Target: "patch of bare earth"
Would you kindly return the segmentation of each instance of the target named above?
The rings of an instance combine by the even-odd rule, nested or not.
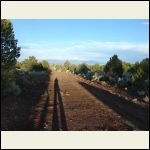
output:
[[[104,131],[109,130],[113,131],[138,130],[149,130],[149,105],[147,104],[135,103],[132,101],[110,91],[110,89],[105,86],[101,85],[91,82],[69,73],[57,72],[53,71],[50,77],[50,80],[46,89],[39,95],[33,100],[32,109],[28,115],[23,121],[25,124],[22,130],[27,130],[58,131],[92,131]],[[33,93],[30,97],[35,95]],[[25,108],[28,106],[26,104]],[[5,117],[7,118],[7,114]]]

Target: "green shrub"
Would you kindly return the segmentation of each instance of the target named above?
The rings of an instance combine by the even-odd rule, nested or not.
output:
[[[101,81],[105,80],[105,75],[106,77],[105,72],[101,71],[97,72],[95,72],[93,76],[93,80],[98,82]]]
[[[48,61],[44,60],[41,62],[43,69],[44,70],[50,70],[50,67]]]
[[[115,56],[112,56],[105,66],[104,69],[105,72],[108,73],[110,72],[112,75],[112,77],[116,77],[117,76],[121,77],[123,72],[123,69],[122,62],[120,59],[119,60],[117,55],[113,55]]]
[[[45,69],[41,63],[36,63],[38,64],[33,65],[31,69],[29,70],[32,71],[39,71],[46,70],[46,67]]]
[[[10,95],[19,96],[21,92],[21,90],[19,86],[17,85],[16,84],[13,80],[12,82],[8,82],[5,86],[6,86],[3,90],[3,94],[6,95]]]
[[[67,61],[69,60],[65,61],[63,65],[64,69],[65,70],[63,71],[70,70],[70,65],[71,65],[69,61]]]
[[[45,70],[50,71],[49,65],[47,61],[43,60],[42,62],[38,62],[38,61],[34,56],[30,56],[30,57],[24,60],[23,62],[17,63],[16,67],[25,71],[44,71]]]
[[[144,84],[143,84],[145,80],[149,79],[149,59],[145,59],[139,63],[137,63],[132,67],[131,68],[129,71],[132,73],[132,81],[134,86],[138,89],[139,89],[139,90],[144,88]]]
[[[98,64],[93,64],[95,65],[88,65],[88,67],[91,71],[92,72],[98,72],[102,71],[102,66]]]
[[[37,65],[38,61],[37,60],[34,56],[30,56],[29,58],[24,60],[21,64],[21,69],[29,71],[34,69],[32,68]]]
[[[91,80],[94,74],[93,72],[89,71],[85,74],[85,78],[89,80]]]
[[[79,64],[76,69],[77,74],[80,74],[85,75],[89,70],[89,69],[86,64],[82,63],[84,64]]]

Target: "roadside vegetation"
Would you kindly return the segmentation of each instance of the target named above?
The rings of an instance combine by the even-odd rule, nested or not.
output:
[[[48,76],[50,72],[50,70],[48,62],[44,60],[45,61],[38,62],[38,60],[33,56],[30,57],[21,62],[17,62],[17,59],[20,55],[20,50],[21,48],[17,46],[17,41],[15,37],[13,30],[13,26],[12,24],[9,20],[3,19],[1,21],[1,90],[2,96],[6,96],[11,95],[18,96],[25,91],[29,90],[29,85],[31,89],[32,87],[33,86],[38,86],[39,82],[44,82],[44,80],[47,81]]]
[[[140,62],[136,62],[135,64],[131,64],[123,61],[119,59],[117,55],[113,55],[108,62],[104,65],[97,64],[93,65],[83,64],[76,65],[72,64],[68,61],[65,61],[63,65],[52,65],[52,69],[53,68],[58,71],[63,71],[78,75],[88,80],[99,83],[104,82],[109,85],[118,87],[120,89],[132,92],[133,95],[138,96],[143,99],[143,100],[148,102],[149,100],[149,58],[144,59]]]
[[[135,64],[131,64],[123,61],[119,59],[117,55],[113,55],[108,62],[104,65],[96,64],[92,65],[84,64],[75,65],[70,63],[69,61],[65,61],[64,64],[58,65],[51,65],[45,60],[39,62],[34,56],[30,56],[30,57],[21,62],[17,62],[17,59],[20,55],[20,50],[21,48],[17,46],[17,41],[15,38],[15,36],[12,23],[9,20],[3,19],[1,21],[1,30],[2,28],[1,35],[1,89],[2,95],[6,95],[10,94],[19,95],[27,86],[36,85],[39,81],[43,82],[42,81],[47,78],[50,72],[50,67],[58,71],[63,71],[72,73],[80,76],[84,78],[95,82],[99,82],[103,81],[108,84],[116,86],[121,89],[130,89],[134,93],[146,100],[149,101],[149,58],[145,58],[140,62],[136,62]]]

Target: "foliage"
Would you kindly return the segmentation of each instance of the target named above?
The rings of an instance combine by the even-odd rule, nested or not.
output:
[[[8,20],[6,19],[2,19],[1,22],[1,62],[6,65],[9,65],[15,62],[16,62],[16,60],[20,55],[20,47],[17,47],[17,40],[15,39],[14,30],[13,32],[13,27],[12,23]]]
[[[20,93],[19,88],[15,83],[16,73],[16,68],[15,66],[17,59],[20,55],[20,47],[17,46],[17,41],[14,34],[12,22],[11,24],[10,20],[4,19],[2,19],[1,22],[1,87],[2,95],[9,94],[13,94],[11,93],[18,94]]]
[[[50,68],[48,61],[44,60],[41,62],[43,68],[46,70],[49,70]]]
[[[36,69],[36,66],[38,63],[37,59],[33,56],[29,56],[29,58],[25,59],[21,64],[21,69],[26,70],[28,70],[29,71],[34,69],[34,65]]]
[[[93,64],[95,65],[88,65],[88,68],[93,72],[98,72],[102,70],[102,66],[98,64]]]
[[[48,62],[45,60],[41,61],[43,62],[38,62],[38,61],[34,56],[30,56],[30,57],[26,59],[22,62],[16,64],[16,67],[23,70],[30,71],[39,71],[48,70],[46,71],[50,70]]]
[[[146,88],[146,89],[150,87],[146,87],[150,85],[146,84],[143,83],[149,80],[149,58],[147,58],[143,60],[139,63],[140,62],[135,63],[135,65],[129,69],[130,70],[128,71],[132,73],[132,83],[135,88],[139,90],[142,90]]]
[[[116,84],[117,83],[117,79],[115,77],[111,77],[111,76],[107,79],[109,79],[109,83],[112,84]]]
[[[79,64],[76,69],[77,74],[82,74],[80,75],[86,74],[89,70],[89,69],[86,64],[82,63],[84,64]]]
[[[4,88],[3,86],[2,91],[2,95],[13,95],[17,96],[21,93],[21,89],[20,88],[15,82],[16,81],[10,81],[12,82],[8,82],[4,85],[7,87]]]
[[[14,80],[15,76],[15,66],[17,58],[20,56],[20,47],[17,46],[17,41],[14,34],[12,22],[11,24],[10,20],[4,19],[2,19],[1,22],[1,79],[2,83],[1,87],[5,85],[3,84],[6,84],[6,82]]]
[[[81,64],[77,65],[72,64],[68,61],[67,61],[62,65],[54,65],[54,68],[57,68],[55,69],[61,71],[65,71],[67,70],[75,74],[77,74],[89,80],[100,82],[100,81],[104,81],[108,83],[113,84],[119,87],[120,88],[125,88],[129,87],[129,86],[137,91],[145,91],[146,95],[149,95],[149,59],[147,58],[142,61],[139,63],[131,64],[126,62],[122,62],[118,57],[119,56],[115,55],[110,58],[110,59],[107,63],[107,64],[103,66],[98,64],[92,65]]]
[[[74,64],[71,64],[70,67],[70,71],[73,73],[77,72],[76,71],[76,67],[78,67]]]
[[[91,80],[93,76],[94,73],[90,71],[89,71],[85,74],[85,78],[89,80]]]
[[[21,69],[21,67],[22,63],[20,62],[16,62],[16,66],[15,64],[16,69]]]
[[[105,72],[101,71],[99,72],[95,72],[93,76],[93,81],[97,81],[97,82],[105,80],[106,74],[105,76]]]
[[[30,90],[27,88],[32,87],[36,87],[40,85],[42,84],[40,83],[45,84],[48,80],[49,76],[49,72],[47,71],[32,71],[18,70],[17,73],[17,79],[16,81],[19,86],[23,92],[26,92]]]
[[[70,65],[71,65],[69,61],[67,59],[64,63],[64,65],[63,65],[65,70],[70,70]]]
[[[104,69],[105,72],[107,73],[111,73],[113,77],[119,76],[120,78],[122,76],[123,70],[122,61],[117,57],[119,56],[115,55],[113,56],[112,56],[105,66]]]
[[[124,72],[127,72],[133,65],[129,63],[125,62],[122,62],[122,64]]]

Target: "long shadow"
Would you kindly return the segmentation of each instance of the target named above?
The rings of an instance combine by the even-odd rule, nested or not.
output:
[[[49,104],[49,95],[47,90],[47,97],[45,101],[44,105],[41,112],[40,113],[40,121],[38,127],[35,128],[34,125],[34,120],[33,122],[34,117],[28,121],[23,130],[28,131],[40,131],[38,130],[43,129],[44,125],[44,124],[46,120],[47,109]],[[40,96],[44,94],[44,93],[48,88],[48,83],[50,80],[49,76],[46,77],[48,78],[46,78],[44,83],[36,87],[34,87],[34,92],[33,90],[32,95],[34,95],[35,99],[34,97],[34,102],[33,99],[30,95],[31,94],[27,95],[30,96],[29,99],[30,97],[29,101],[32,98],[32,104],[30,103],[31,106],[29,107],[34,106],[32,107],[36,108],[36,104],[38,104],[41,100]],[[36,112],[31,111],[33,112],[30,112],[30,115],[32,115]],[[49,74],[50,76],[50,73]]]
[[[34,125],[34,121],[32,120],[30,122],[27,128],[29,131],[39,131],[44,129],[44,125],[46,121],[47,112],[48,112],[49,98],[49,94],[46,99],[43,107],[41,112],[40,113],[40,120],[38,125],[35,129]],[[35,118],[31,118],[33,119]]]
[[[58,116],[57,103],[57,94],[58,82],[55,78],[54,89],[54,97],[53,110],[53,115],[52,126],[52,130],[57,131],[59,130],[59,125]]]
[[[47,74],[42,77],[44,78],[40,78],[40,81],[38,81],[38,78],[35,82],[34,77],[32,74],[24,73],[25,77],[22,78],[22,75],[17,74],[17,80],[16,82],[22,90],[22,91],[18,98],[13,96],[9,97],[7,96],[5,99],[7,98],[8,103],[4,103],[3,107],[5,108],[9,107],[9,110],[11,111],[4,110],[4,113],[10,121],[8,123],[6,122],[2,128],[1,126],[1,130],[6,131],[4,130],[11,131],[31,131],[38,130],[42,128],[45,121],[45,117],[47,112],[48,101],[49,97],[45,100],[44,105],[42,109],[42,112],[40,112],[40,124],[38,128],[39,129],[34,129],[34,125],[33,118],[37,104],[41,101],[41,95],[42,95],[47,91],[50,79],[51,72],[47,72]],[[15,109],[11,109],[11,108],[14,104],[15,103],[16,104]],[[25,80],[26,78],[28,82],[26,84]],[[12,100],[13,97],[13,102]]]
[[[88,91],[93,95],[99,100],[101,101],[112,109],[119,114],[131,122],[142,130],[149,130],[149,107],[144,108],[131,102],[117,96],[110,93],[109,92],[97,87],[87,84],[83,82],[79,82],[80,86],[81,85]]]
[[[50,94],[48,94],[45,104],[42,111],[40,115],[40,120],[39,129],[43,129],[44,127],[44,123],[46,122],[46,118],[48,110],[49,100],[50,102],[49,95]],[[47,91],[47,93],[48,93],[48,92]]]
[[[61,95],[60,92],[59,85],[57,77],[54,82],[54,98],[53,111],[53,115],[52,126],[52,130],[57,131],[59,131],[60,130],[59,123],[58,112],[57,103],[59,106],[60,114],[61,126],[61,130],[65,131],[69,130],[68,129],[66,119],[64,108]]]

